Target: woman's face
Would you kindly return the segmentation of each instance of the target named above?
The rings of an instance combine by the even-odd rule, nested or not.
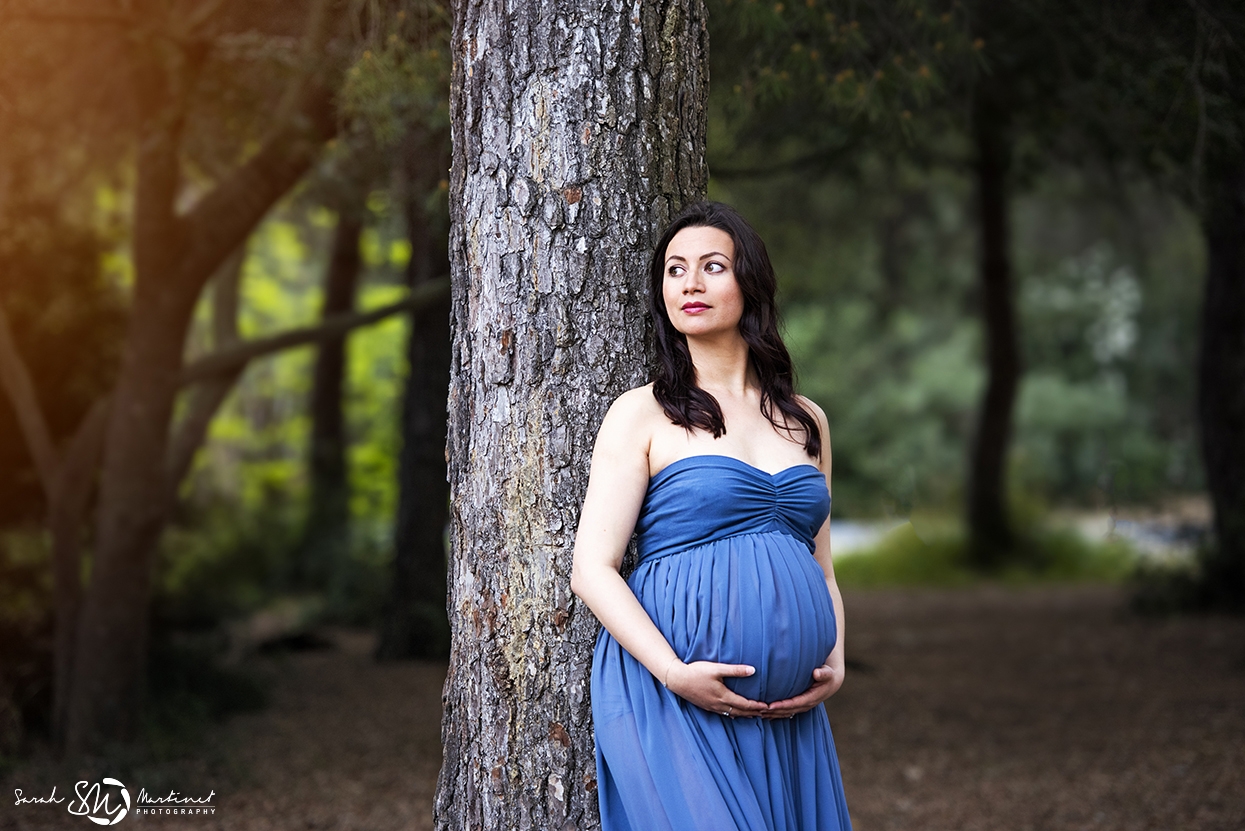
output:
[[[681,230],[672,238],[666,249],[664,266],[663,295],[667,313],[676,330],[690,336],[708,335],[737,329],[744,310],[744,299],[735,277],[734,268],[735,246],[730,235],[715,227],[689,227]]]

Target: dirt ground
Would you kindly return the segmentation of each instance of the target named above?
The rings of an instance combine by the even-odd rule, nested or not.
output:
[[[945,831],[1052,829],[1245,830],[1245,621],[1220,618],[1141,620],[1126,614],[1119,591],[1101,587],[986,588],[856,592],[847,594],[848,683],[829,705],[855,831]],[[425,663],[380,666],[370,661],[367,633],[336,632],[337,648],[261,659],[276,684],[270,708],[230,719],[205,741],[202,757],[170,768],[158,786],[195,796],[216,790],[215,817],[127,817],[125,822],[153,828],[232,829],[431,829],[431,801],[440,760],[439,723],[443,666]],[[0,830],[90,827],[61,806],[20,805],[7,795],[0,810]],[[6,795],[21,787],[27,796],[72,793],[72,774],[37,759],[2,778]]]

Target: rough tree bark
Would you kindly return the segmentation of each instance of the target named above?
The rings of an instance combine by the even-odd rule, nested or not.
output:
[[[1008,176],[1010,153],[1006,107],[1000,91],[991,88],[989,80],[984,80],[974,96],[971,127],[976,155],[975,166],[979,228],[979,254],[980,298],[985,337],[987,383],[978,412],[969,465],[967,513],[970,558],[977,567],[987,569],[1000,565],[1014,549],[1015,541],[1009,517],[1007,494],[1007,459],[1021,366],[1009,251],[1009,198]]]
[[[1238,610],[1245,609],[1245,156],[1238,155],[1209,178],[1203,226],[1207,247],[1207,271],[1200,348],[1198,405],[1204,463],[1214,511],[1215,542],[1205,558],[1204,590],[1211,605]]]
[[[446,614],[446,583],[447,563],[445,541],[449,493],[446,456],[447,404],[450,368],[449,296],[412,317],[407,347],[408,375],[402,409],[403,443],[399,464],[399,494],[395,527],[395,549],[390,597],[385,610],[376,655],[381,660],[448,656],[450,643],[449,623]],[[407,189],[405,210],[411,253],[407,277],[413,288],[449,271],[444,216],[431,216],[424,205],[448,167],[448,132],[414,130],[403,148],[403,173]]]
[[[455,5],[451,91],[453,150],[450,191],[453,352],[451,366],[449,452],[452,519],[449,593],[452,651],[444,693],[443,762],[434,809],[437,829],[596,828],[595,767],[588,697],[588,674],[597,621],[569,592],[573,538],[597,425],[614,396],[647,380],[646,263],[656,230],[683,204],[701,196],[706,180],[704,156],[708,48],[705,11],[700,0],[586,3],[569,0],[466,1]]]
[[[310,585],[327,585],[338,572],[338,565],[348,552],[350,529],[349,493],[343,389],[346,366],[346,335],[322,341],[318,347],[309,409],[312,421],[309,453],[310,499],[297,571],[301,579]],[[354,307],[356,289],[361,263],[359,244],[362,224],[359,218],[342,211],[335,229],[325,280],[321,318],[350,312]]]

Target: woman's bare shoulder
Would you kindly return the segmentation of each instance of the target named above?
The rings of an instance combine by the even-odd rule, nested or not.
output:
[[[815,419],[818,423],[820,428],[823,440],[828,444],[830,435],[828,419],[824,411],[815,401],[801,394],[796,394],[795,397],[798,403],[808,411]]]
[[[661,409],[653,395],[651,383],[627,391],[617,396],[611,404],[602,422],[599,438],[606,437],[608,441],[647,448],[652,435],[655,417],[661,415]]]
[[[796,393],[795,398],[798,403],[806,409],[820,421],[825,422],[826,418],[824,410],[814,401],[806,396]]]
[[[661,409],[653,394],[653,383],[648,384],[630,389],[616,397],[609,407],[609,414],[617,414],[632,418],[649,418],[661,413]]]

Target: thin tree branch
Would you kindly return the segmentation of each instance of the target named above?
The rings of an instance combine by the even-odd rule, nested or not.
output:
[[[186,414],[180,421],[176,435],[170,443],[166,468],[170,502],[175,501],[181,483],[189,472],[197,452],[204,441],[213,419],[241,375],[245,364],[236,368],[207,378],[193,388]]]
[[[58,461],[57,455],[44,414],[41,408],[27,367],[16,347],[6,313],[0,306],[0,379],[11,402],[45,494],[50,501],[54,494]]]
[[[187,249],[179,269],[180,278],[197,285],[216,269],[226,256],[243,242],[274,202],[289,190],[314,162],[324,142],[337,131],[332,85],[323,82],[324,55],[331,27],[330,0],[317,0],[310,13],[303,45],[301,66],[283,94],[272,126],[257,153],[225,178],[186,213]]]
[[[212,285],[212,326],[214,347],[219,348],[236,342],[239,338],[238,328],[239,286],[246,254],[245,242],[226,260]]]
[[[1200,79],[1204,61],[1204,51],[1206,36],[1206,14],[1198,8],[1196,20],[1197,25],[1194,57],[1187,73],[1194,90],[1198,113],[1197,127],[1191,161],[1193,198],[1195,204],[1200,210],[1204,205],[1202,194],[1202,178],[1205,155],[1205,146],[1207,119],[1205,90]]]
[[[86,501],[90,491],[91,477],[102,450],[110,398],[106,395],[93,403],[73,435],[56,472],[53,503],[58,507],[53,507],[53,513],[63,510],[80,517],[85,511]]]
[[[189,13],[179,27],[181,36],[187,37],[192,35],[226,7],[233,0],[205,0],[202,4]]]
[[[240,369],[253,359],[279,351],[342,336],[353,329],[373,323],[398,313],[416,311],[441,299],[449,293],[449,279],[444,277],[417,286],[403,300],[371,311],[340,314],[327,317],[318,325],[303,327],[265,338],[241,342],[195,361],[183,368],[176,382],[182,386]]]
[[[322,144],[335,130],[330,90],[317,86],[318,94],[312,96],[303,110],[311,124],[310,131],[291,126],[279,132],[254,156],[198,202],[186,217],[188,248],[179,271],[182,278],[197,284],[217,268],[230,251],[239,246],[276,200],[288,191],[309,168],[317,155]]]
[[[17,21],[44,23],[84,25],[106,24],[118,26],[128,26],[134,24],[134,18],[130,16],[121,14],[95,13],[81,12],[77,13],[61,12],[52,12],[37,10],[11,11],[0,16],[7,22]]]
[[[747,167],[738,167],[722,166],[710,164],[710,172],[713,177],[722,179],[763,177],[781,173],[799,172],[813,168],[824,168],[829,166],[848,152],[850,144],[822,149],[796,158]]]
[[[328,40],[330,16],[329,11],[331,0],[314,0],[308,15],[307,25],[300,52],[298,71],[290,80],[277,106],[273,123],[273,133],[284,128],[304,93],[305,87],[323,67],[323,52]]]
[[[188,473],[198,450],[204,441],[213,419],[244,369],[244,364],[233,370],[207,379],[195,387],[190,396],[187,412],[180,421],[169,443],[166,466],[170,503],[176,500],[180,484]],[[213,348],[218,351],[231,347],[239,341],[237,325],[239,286],[247,245],[243,243],[228,258],[214,279],[212,287],[212,314]]]

